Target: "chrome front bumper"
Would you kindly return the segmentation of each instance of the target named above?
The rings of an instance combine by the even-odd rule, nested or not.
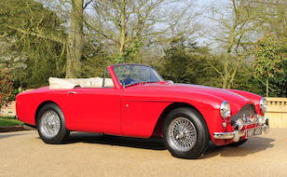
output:
[[[214,134],[214,138],[217,139],[233,139],[239,137],[239,138],[245,135],[245,131],[235,131],[231,132],[215,132]]]
[[[217,139],[232,139],[234,143],[239,141],[241,137],[246,136],[247,136],[247,130],[236,130],[232,132],[215,132],[213,135],[214,138]],[[265,119],[265,122],[258,126],[262,128],[262,132],[266,134],[267,133],[268,133],[270,128],[269,127],[269,121],[266,117]]]

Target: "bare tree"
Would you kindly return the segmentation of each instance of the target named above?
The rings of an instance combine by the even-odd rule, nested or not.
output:
[[[189,33],[192,31],[191,26],[192,22],[185,23],[185,27],[182,20],[190,20],[194,15],[188,11],[191,0],[184,1],[185,5],[176,10],[174,3],[179,3],[182,1],[166,0],[119,0],[115,1],[111,0],[97,0],[93,5],[94,13],[87,14],[87,19],[86,24],[88,29],[93,32],[96,38],[101,39],[103,43],[111,49],[110,52],[114,54],[117,62],[127,62],[132,60],[136,60],[140,53],[140,49],[144,46],[150,45],[153,43],[166,41],[172,37]],[[175,28],[182,24],[181,30],[177,29]],[[173,6],[173,11],[169,8]]]
[[[256,32],[260,25],[255,9],[245,5],[241,1],[235,0],[230,0],[230,8],[232,11],[227,15],[220,10],[215,11],[216,18],[212,18],[219,27],[219,32],[215,32],[216,35],[214,37],[215,41],[223,47],[222,64],[223,68],[220,68],[211,64],[211,67],[218,73],[221,78],[223,88],[231,88],[234,82],[235,77],[238,71],[248,56],[248,50],[250,47],[256,40],[257,36],[253,36]]]

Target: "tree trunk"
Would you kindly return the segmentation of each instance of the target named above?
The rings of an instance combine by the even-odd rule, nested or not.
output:
[[[228,59],[224,58],[225,62],[224,60],[223,71],[223,81],[222,88],[226,89],[228,84],[229,77],[229,73],[228,68],[229,63]]]
[[[66,78],[71,78],[80,77],[81,73],[81,60],[83,49],[83,1],[85,0],[72,0],[72,8],[70,16],[70,25],[67,43],[67,53],[66,74]]]
[[[120,21],[120,38],[119,43],[120,41],[119,52],[121,57],[123,57],[125,51],[126,39],[126,34],[127,36],[126,31],[126,0],[122,0],[121,4],[121,8],[120,12],[121,16]],[[122,61],[120,62],[124,62],[126,61]]]

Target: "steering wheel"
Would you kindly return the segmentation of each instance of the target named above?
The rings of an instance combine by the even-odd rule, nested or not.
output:
[[[128,78],[127,79],[121,80],[122,85],[125,85],[123,86],[131,84],[137,81],[133,80],[135,79]]]

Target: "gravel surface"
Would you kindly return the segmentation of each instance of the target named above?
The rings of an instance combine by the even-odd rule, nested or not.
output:
[[[252,138],[245,144],[239,147],[217,147],[211,146],[205,156],[197,160],[185,160],[172,157],[159,140],[147,140],[106,136],[101,136],[93,134],[77,133],[73,133],[71,137],[65,144],[59,145],[49,145],[45,144],[39,139],[36,131],[29,131],[6,133],[0,133],[0,177],[8,177],[12,176],[27,177],[90,177],[136,177],[147,176],[166,177],[170,176],[175,177],[190,177],[194,176],[199,177],[234,177],[238,176],[257,177],[287,177],[287,129],[271,129],[270,134]]]

